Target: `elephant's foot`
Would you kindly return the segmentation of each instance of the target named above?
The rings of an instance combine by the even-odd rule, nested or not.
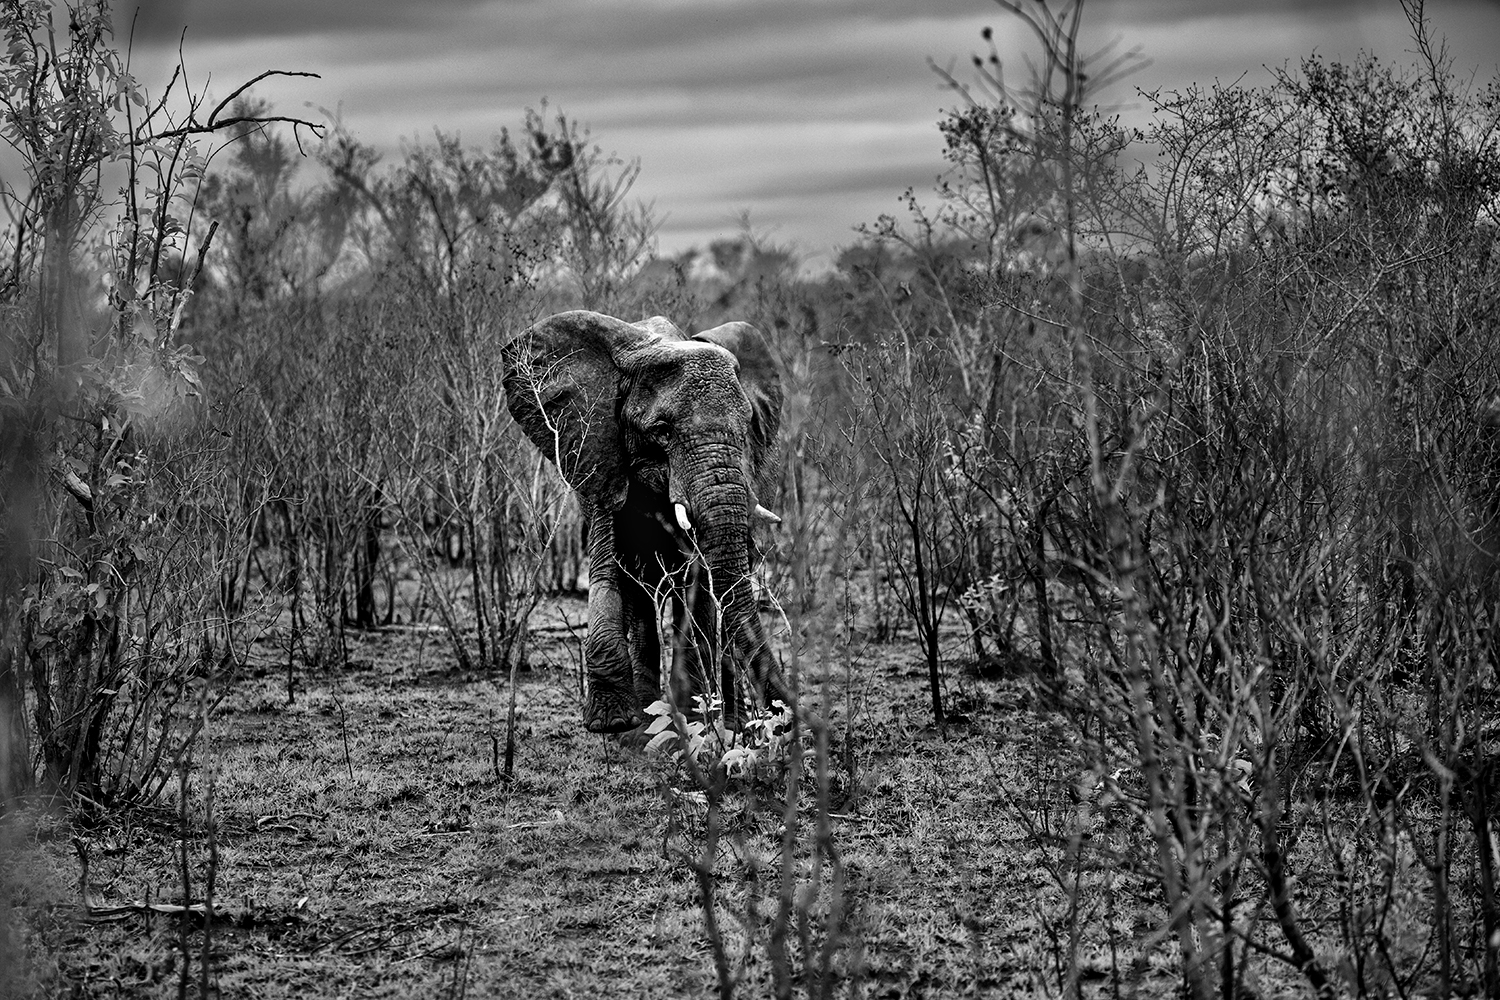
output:
[[[646,721],[629,686],[621,687],[593,682],[590,687],[584,709],[585,726],[588,731],[599,733],[619,733],[633,729]]]
[[[643,723],[628,730],[610,735],[610,739],[624,749],[640,752],[645,750],[648,743],[653,739],[655,734],[649,732],[649,723]]]
[[[659,672],[654,678],[643,674],[637,676],[634,686],[637,704],[641,706],[648,706],[663,698],[661,680]]]

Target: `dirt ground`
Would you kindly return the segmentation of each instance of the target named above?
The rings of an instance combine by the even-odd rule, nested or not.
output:
[[[669,824],[673,768],[665,758],[581,730],[576,642],[561,622],[584,620],[582,601],[560,601],[543,609],[533,662],[518,683],[519,740],[513,781],[498,777],[506,711],[506,679],[460,675],[441,633],[404,630],[352,634],[348,670],[298,674],[290,703],[284,668],[251,666],[213,716],[191,779],[188,857],[193,900],[201,900],[211,855],[204,804],[212,788],[215,918],[208,941],[210,995],[225,997],[685,997],[714,995],[717,985],[698,882],[674,847],[689,836]],[[856,647],[844,665],[804,665],[834,715],[832,835],[844,867],[843,932],[810,929],[811,950],[826,947],[843,975],[831,996],[904,997],[1051,995],[1064,902],[1006,790],[1054,748],[1058,732],[1037,711],[1030,677],[951,669],[945,695],[957,719],[945,735],[932,728],[926,673],[913,639]],[[16,996],[133,997],[198,996],[204,945],[202,922],[130,904],[182,902],[182,823],[173,791],[154,810],[125,812],[92,827],[39,807],[12,814],[4,823],[9,924],[10,989]],[[719,866],[724,924],[740,948],[746,877],[727,849]],[[1128,970],[1139,995],[1169,995],[1179,983],[1165,954]],[[737,996],[770,996],[772,970],[754,931]],[[740,823],[742,841],[774,855],[781,817],[768,813]],[[1100,986],[1121,973],[1120,957],[1098,949],[1085,962],[1085,983]],[[1124,915],[1099,911],[1127,939],[1147,932]],[[190,953],[191,985],[179,995],[183,942]],[[826,894],[807,908],[812,924],[827,918]]]

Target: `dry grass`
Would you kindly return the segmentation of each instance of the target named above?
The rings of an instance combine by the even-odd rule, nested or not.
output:
[[[346,672],[303,677],[290,705],[277,651],[237,682],[213,721],[191,780],[189,854],[194,897],[199,899],[209,854],[202,793],[213,783],[218,859],[210,991],[219,997],[482,997],[707,996],[717,990],[697,885],[683,862],[664,859],[666,761],[581,731],[574,656],[563,629],[545,632],[519,689],[521,734],[514,782],[497,779],[495,740],[503,750],[504,682],[456,673],[445,642],[415,632],[356,636]],[[1043,782],[1068,731],[1029,677],[950,672],[948,700],[957,718],[945,738],[928,724],[925,668],[915,638],[857,650],[852,693],[831,676],[821,690],[828,705],[855,705],[853,719],[835,710],[833,825],[848,882],[847,978],[833,996],[1056,995],[1066,957],[1070,907],[1086,928],[1077,961],[1085,995],[1171,995],[1181,983],[1170,945],[1141,945],[1161,921],[1144,878],[1087,864],[1075,898],[1055,878],[1064,849],[1030,835],[1022,812],[1055,824],[1070,811]],[[182,935],[176,917],[131,911],[102,920],[85,909],[74,837],[87,854],[89,903],[178,903],[181,896],[178,803],[168,799],[158,810],[126,812],[93,827],[37,807],[9,817],[3,875],[12,961],[7,996],[178,996]],[[731,953],[739,953],[745,900],[775,879],[779,815],[766,810],[737,820],[716,871]],[[772,970],[761,946],[744,966],[739,996],[770,995]],[[196,997],[203,939],[196,919],[188,936]],[[757,889],[746,875],[746,850],[767,861]],[[582,602],[564,601],[544,610],[579,621]]]
[[[581,731],[574,660],[558,637],[539,646],[519,689],[521,734],[514,782],[497,781],[494,740],[503,741],[504,682],[457,675],[438,637],[393,631],[355,638],[347,672],[303,677],[291,704],[275,650],[240,680],[214,718],[190,784],[192,882],[201,887],[207,862],[202,792],[213,782],[218,853],[214,978],[222,996],[681,996],[707,994],[715,987],[696,886],[683,866],[663,859],[662,761]],[[998,841],[977,842],[971,806],[990,766],[982,750],[994,685],[971,683],[979,723],[946,747],[925,727],[923,682],[914,647],[875,647],[882,667],[861,673],[857,788],[835,820],[858,891],[870,979],[884,984],[992,982],[996,944],[974,939],[999,905],[951,855],[961,845],[993,852]],[[80,897],[75,835],[88,853],[91,903],[180,901],[177,805],[169,799],[157,811],[124,813],[92,828],[38,808],[11,817],[5,875],[19,948],[29,956],[20,976],[40,994],[171,996],[176,992],[179,939],[176,918],[135,913],[90,920]],[[575,622],[583,616],[580,602],[559,606]]]

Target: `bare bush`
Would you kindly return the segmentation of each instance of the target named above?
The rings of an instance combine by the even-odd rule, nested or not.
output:
[[[970,105],[946,126],[954,168],[937,215],[916,214],[914,235],[887,221],[879,232],[906,251],[919,279],[901,286],[915,301],[887,311],[887,344],[945,344],[966,379],[928,380],[919,399],[902,392],[901,372],[870,371],[869,389],[903,420],[933,412],[931,443],[884,464],[890,479],[922,470],[921,455],[950,455],[959,502],[929,506],[921,526],[942,536],[989,535],[1012,569],[982,575],[970,551],[969,609],[1006,584],[1008,600],[969,628],[1028,632],[1056,665],[1065,740],[1006,801],[1053,859],[1058,991],[1078,996],[1086,951],[1122,942],[1093,928],[1126,886],[1103,873],[1113,865],[1148,874],[1160,924],[1113,973],[1136,976],[1150,950],[1169,946],[1193,995],[1235,995],[1291,971],[1317,993],[1493,990],[1494,877],[1478,803],[1490,800],[1494,676],[1491,658],[1493,441],[1485,416],[1493,363],[1493,198],[1500,185],[1493,95],[1461,95],[1416,6],[1410,12],[1423,64],[1405,76],[1370,59],[1349,67],[1312,60],[1271,87],[1158,95],[1152,131],[1163,169],[1131,175],[1118,169],[1127,135],[1084,108],[1085,93],[1125,64],[1088,65],[1076,45],[1081,6],[1006,5],[1034,30],[1045,59],[1029,90],[1008,87],[996,59],[977,59],[978,83],[959,86]],[[985,403],[985,387],[1027,409],[1018,420]],[[958,267],[932,266],[946,240],[960,247]],[[1032,584],[1031,622],[1014,601],[1021,580]],[[1381,858],[1378,878],[1360,873],[1354,856]]]
[[[67,8],[65,32],[47,7],[10,5],[0,19],[13,57],[0,85],[5,137],[23,158],[29,189],[3,189],[13,223],[5,231],[3,372],[5,464],[14,472],[4,487],[5,649],[0,658],[7,707],[6,800],[31,782],[30,754],[37,753],[48,789],[98,802],[153,797],[200,725],[178,710],[192,692],[235,662],[238,619],[246,613],[219,585],[246,561],[246,519],[254,515],[225,484],[222,449],[200,403],[199,358],[178,338],[185,306],[213,232],[192,244],[187,235],[193,192],[208,159],[200,145],[244,119],[183,90],[178,75],[150,102],[112,45],[107,7],[88,3]],[[125,182],[121,201],[108,198],[102,171],[111,162],[123,163]]]

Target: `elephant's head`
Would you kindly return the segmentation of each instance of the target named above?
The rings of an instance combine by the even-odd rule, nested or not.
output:
[[[724,609],[723,634],[737,647],[752,643],[748,618],[756,612],[748,577],[748,523],[757,513],[775,519],[758,502],[780,417],[781,389],[776,367],[762,333],[747,323],[731,323],[688,337],[660,316],[633,325],[592,311],[570,311],[546,318],[504,346],[508,407],[530,439],[558,465],[593,517],[627,511],[655,517],[695,546],[707,568],[717,602]]]

